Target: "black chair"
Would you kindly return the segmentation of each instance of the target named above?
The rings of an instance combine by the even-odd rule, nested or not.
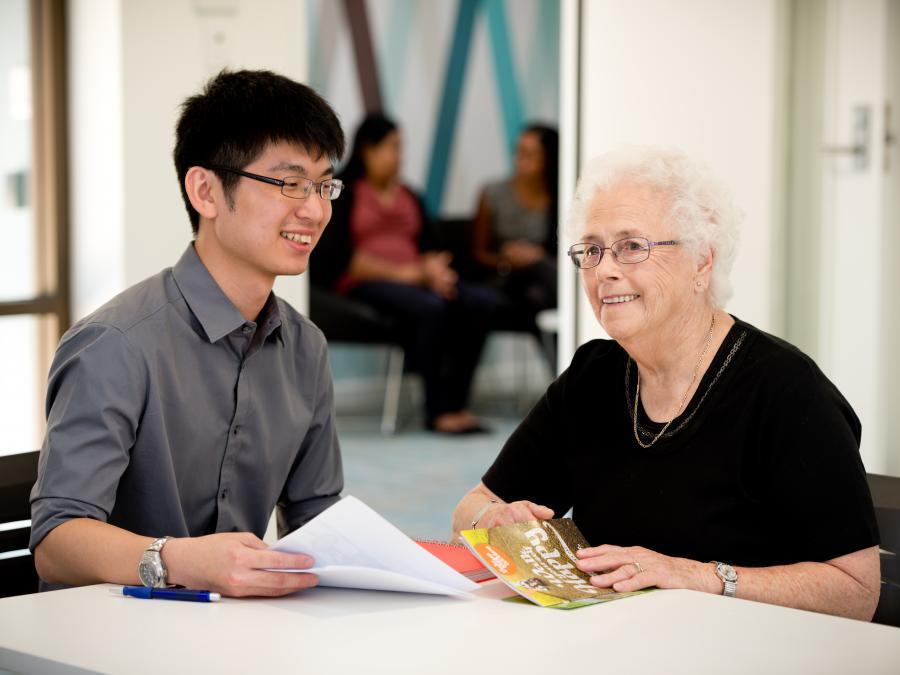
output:
[[[476,262],[472,253],[473,223],[470,219],[443,219],[434,223],[436,241],[442,249],[449,251],[453,256],[452,265],[460,278],[477,283],[487,283],[492,275]],[[545,359],[551,374],[556,372],[556,349],[555,338],[541,331],[533,315],[525,309],[516,305],[503,293],[498,290],[497,295],[498,305],[493,318],[491,331],[501,333],[510,333],[520,336],[527,335],[537,341],[538,349]],[[519,364],[519,408],[529,407],[533,401],[529,398],[526,384],[528,380],[528,348],[527,341],[519,341],[515,346],[524,350],[516,355],[515,361]]]
[[[441,248],[450,252],[453,256],[452,265],[461,278],[481,284],[490,278],[490,274],[474,260],[471,248],[473,222],[468,219],[445,219],[434,222],[436,239]],[[540,334],[533,317],[526,311],[518,307],[502,294],[498,293],[499,306],[493,321],[493,330],[500,332],[527,332],[540,341]]]
[[[329,344],[343,343],[382,346],[389,350],[384,401],[382,411],[381,432],[386,435],[392,435],[396,430],[402,381],[405,362],[401,329],[397,322],[390,317],[385,316],[369,305],[336,293],[310,285],[310,308],[309,317],[323,332]]]
[[[0,598],[38,592],[38,578],[28,545],[31,528],[29,494],[36,479],[39,452],[35,451],[0,457]]]
[[[876,516],[881,538],[881,596],[872,622],[900,627],[900,478],[874,474],[866,474],[874,503]]]

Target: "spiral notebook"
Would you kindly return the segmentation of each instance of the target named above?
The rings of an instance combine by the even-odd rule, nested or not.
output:
[[[472,581],[479,583],[495,578],[495,574],[489,569],[463,545],[434,540],[417,540],[416,543],[446,564]]]

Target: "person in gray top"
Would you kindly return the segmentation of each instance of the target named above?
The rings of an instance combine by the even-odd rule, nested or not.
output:
[[[324,337],[316,327],[271,291],[276,277],[303,273],[342,187],[332,176],[334,163],[344,152],[344,136],[333,110],[311,89],[268,71],[223,71],[184,104],[176,130],[175,165],[195,237],[175,266],[128,289],[71,328],[62,339],[51,367],[47,398],[47,430],[32,496],[32,548],[43,587],[104,582],[156,586],[174,584],[213,590],[230,596],[287,594],[316,584],[316,575],[266,571],[270,568],[308,568],[314,563],[308,556],[269,552],[261,539],[274,508],[281,534],[294,529],[339,500],[344,480],[334,422],[333,391]]]
[[[472,255],[489,284],[503,293],[535,332],[534,317],[539,311],[557,307],[557,267],[558,137],[557,130],[534,123],[521,132],[516,146],[514,174],[508,179],[488,184],[482,191],[472,229]]]

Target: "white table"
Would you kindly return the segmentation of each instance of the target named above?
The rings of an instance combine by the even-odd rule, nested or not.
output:
[[[660,591],[607,604],[566,611],[500,601],[510,592],[497,581],[481,587],[470,601],[432,596],[320,588],[282,599],[225,600],[217,604],[141,600],[112,596],[105,585],[0,600],[0,668],[19,672],[62,673],[93,671],[116,673],[335,673],[489,673],[520,675],[535,673],[835,673],[900,673],[900,629],[687,591]]]

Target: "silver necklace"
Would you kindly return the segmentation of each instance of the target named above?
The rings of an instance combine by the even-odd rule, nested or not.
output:
[[[694,367],[691,380],[681,400],[672,417],[654,437],[650,442],[645,444],[641,439],[639,435],[637,426],[638,410],[638,405],[640,398],[640,371],[638,368],[637,381],[637,387],[635,396],[633,416],[633,432],[635,440],[642,448],[647,449],[654,445],[662,436],[671,424],[683,410],[690,392],[696,380],[700,366],[711,345],[711,340],[715,324],[715,312],[713,312],[712,318],[705,345]]]

